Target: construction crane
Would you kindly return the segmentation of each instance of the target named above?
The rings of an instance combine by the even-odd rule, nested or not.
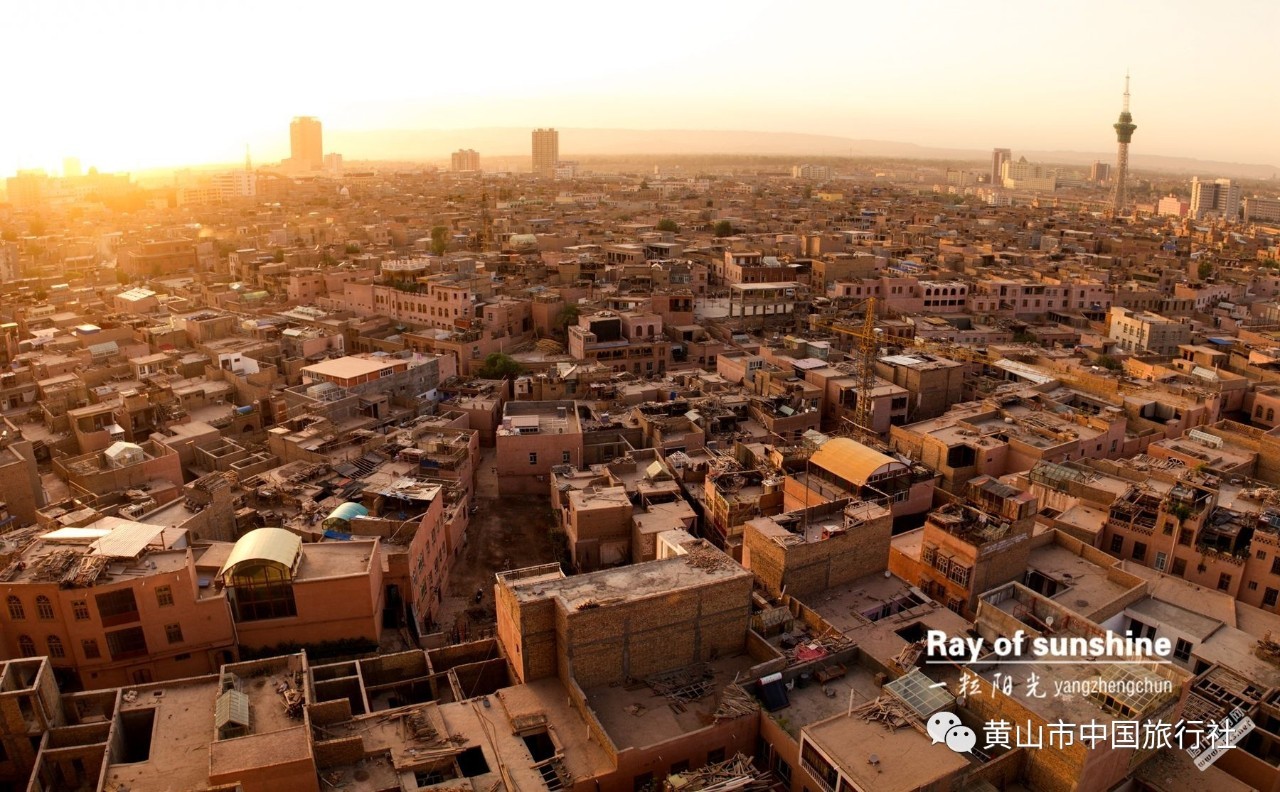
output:
[[[865,314],[861,327],[818,321],[811,324],[851,337],[854,357],[857,399],[851,429],[863,439],[879,438],[873,427],[873,400],[871,396],[876,386],[876,364],[879,347],[879,334],[875,326],[877,301],[876,297],[870,297],[864,302]]]

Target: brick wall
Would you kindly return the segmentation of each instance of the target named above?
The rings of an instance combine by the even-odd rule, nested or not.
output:
[[[745,575],[615,605],[568,612],[558,607],[556,617],[556,631],[562,655],[561,672],[570,671],[584,689],[646,676],[742,651],[749,623],[752,577]]]
[[[788,594],[803,598],[881,571],[887,567],[892,526],[891,515],[886,511],[883,516],[821,541],[785,546],[780,545],[748,523],[745,536],[744,565],[755,574],[772,594],[777,595],[785,588]]]
[[[314,742],[313,747],[316,765],[321,769],[352,764],[364,758],[365,754],[365,749],[362,737],[358,736],[354,736]]]

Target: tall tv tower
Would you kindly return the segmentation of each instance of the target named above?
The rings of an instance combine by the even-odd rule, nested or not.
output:
[[[1129,74],[1126,72],[1122,111],[1119,116],[1118,122],[1113,125],[1117,135],[1118,147],[1113,199],[1113,212],[1116,216],[1121,214],[1127,201],[1128,148],[1133,134],[1137,127],[1133,122],[1129,107],[1130,96],[1129,89]]]

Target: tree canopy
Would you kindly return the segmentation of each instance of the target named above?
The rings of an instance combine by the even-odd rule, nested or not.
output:
[[[678,225],[674,220],[667,218],[663,218],[657,224],[657,230],[665,232],[677,233],[680,230]]]
[[[714,225],[714,235],[717,237],[725,237],[732,236],[735,232],[735,231],[730,221],[726,220],[721,220]]]
[[[523,366],[505,353],[492,353],[485,358],[483,366],[477,372],[478,376],[485,379],[504,379],[517,376],[523,372]]]
[[[568,304],[559,310],[553,320],[553,329],[558,335],[562,335],[566,333],[569,326],[576,324],[580,315],[580,310],[578,305],[574,304]]]
[[[448,243],[448,229],[443,226],[436,226],[431,229],[431,245],[432,253],[437,256],[441,256],[445,253]]]

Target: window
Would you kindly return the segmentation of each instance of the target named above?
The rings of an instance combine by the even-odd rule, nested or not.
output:
[[[54,620],[54,611],[50,599],[44,595],[39,595],[36,599],[37,617],[42,620]]]
[[[571,460],[571,453],[568,451],[562,451],[562,464],[570,464]]]
[[[529,465],[536,465],[538,461],[538,457],[536,452],[529,452]]]
[[[1280,590],[1272,588],[1267,588],[1264,594],[1263,603],[1264,607],[1271,607],[1277,604],[1278,597],[1280,597]]]
[[[1121,535],[1116,535],[1112,537],[1110,550],[1112,554],[1119,555],[1123,552],[1124,537]]]
[[[158,605],[162,607],[172,606],[174,603],[171,586],[159,586],[155,591]]]
[[[1280,556],[1276,556],[1273,560],[1271,567],[1271,574],[1280,575]]]
[[[1266,560],[1266,553],[1262,550],[1258,550],[1255,554],[1255,558],[1259,560]]]
[[[1167,559],[1166,553],[1162,552],[1157,552],[1155,560],[1155,568],[1159,571],[1164,571],[1166,567]]]
[[[1145,560],[1146,544],[1142,542],[1135,542],[1132,551],[1132,557],[1134,560],[1141,561]]]
[[[1186,561],[1183,559],[1176,559],[1175,557],[1171,570],[1171,574],[1178,576],[1184,575],[1186,566]]]
[[[778,756],[775,761],[775,774],[786,784],[790,785],[792,776],[790,765]]]
[[[1227,573],[1221,573],[1218,580],[1217,589],[1223,591],[1228,591],[1230,587],[1232,576]]]
[[[235,567],[231,575],[230,586],[234,603],[233,612],[237,621],[248,621],[292,617],[297,615],[290,571],[281,565],[270,562],[257,563],[243,562]]]
[[[709,764],[714,764],[722,762],[725,760],[726,750],[722,747],[708,751],[706,763]]]
[[[21,620],[25,619],[25,615],[24,608],[21,601],[18,597],[10,595],[7,599],[10,618],[14,620]]]
[[[36,651],[34,642],[29,635],[21,635],[18,639],[19,652],[22,657],[32,657],[36,656]]]
[[[88,620],[90,616],[86,600],[76,600],[72,602],[72,608],[74,619],[78,621]]]
[[[170,644],[181,643],[183,639],[182,629],[180,624],[174,623],[165,626],[165,630],[167,639]]]
[[[108,652],[113,660],[116,660],[146,655],[148,651],[143,630],[139,627],[133,627],[106,634]]]
[[[1258,586],[1256,581],[1249,581],[1247,585],[1248,590],[1253,591],[1257,590]]]
[[[65,658],[65,650],[61,639],[57,636],[48,636],[47,641],[48,654],[52,658]]]
[[[838,780],[838,773],[831,763],[816,750],[809,742],[805,740],[801,753],[801,762],[826,788],[832,792],[837,788]]]
[[[100,651],[96,639],[84,639],[82,642],[82,650],[86,659],[96,659],[101,657]]]
[[[95,596],[100,617],[104,626],[109,627],[139,621],[139,615],[133,589],[123,589],[118,591],[101,594]]]
[[[1173,657],[1178,660],[1184,662],[1189,661],[1192,648],[1192,643],[1182,638],[1178,638],[1173,651]]]

